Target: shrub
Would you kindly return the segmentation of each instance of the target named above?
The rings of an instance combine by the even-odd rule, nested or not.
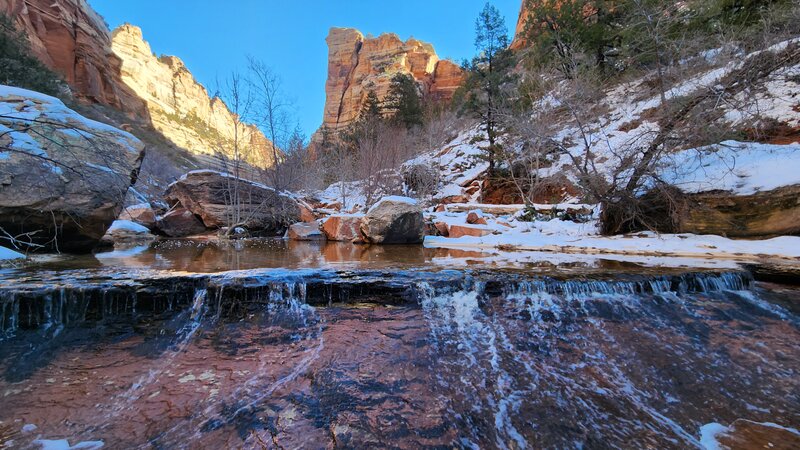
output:
[[[40,92],[50,95],[58,95],[61,90],[61,84],[59,76],[49,69],[35,57],[31,53],[29,42],[25,34],[16,29],[13,23],[7,16],[0,14],[0,84],[15,86]]]

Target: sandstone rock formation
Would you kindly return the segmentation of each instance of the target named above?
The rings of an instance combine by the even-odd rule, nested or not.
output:
[[[111,52],[111,40],[105,22],[84,0],[6,0],[0,3],[0,12],[13,19],[18,27],[27,34],[34,54],[46,65],[64,76],[77,97],[104,104],[137,115],[145,114],[143,102],[123,83],[120,74],[121,60]]]
[[[144,144],[128,133],[85,118],[66,107],[60,100],[27,90],[0,86],[0,228],[14,236],[33,233],[22,239],[64,251],[87,251],[97,244],[120,213],[128,189],[135,182],[144,154]]]
[[[0,3],[0,11],[13,19],[18,27],[24,31],[30,40],[33,53],[50,68],[63,75],[78,99],[103,104],[124,112],[133,120],[154,128],[175,145],[193,154],[232,156],[230,141],[234,134],[233,116],[222,100],[210,98],[206,89],[196,81],[181,60],[175,57],[156,57],[143,39],[141,29],[125,24],[112,34],[103,20],[85,0],[7,0]],[[271,145],[261,131],[253,125],[239,125],[239,135],[246,147],[242,153],[246,162],[259,167],[272,166]]]
[[[118,220],[123,221],[130,221],[145,227],[151,230],[155,228],[156,222],[156,214],[150,204],[139,204],[126,207],[120,215]]]
[[[172,237],[186,237],[200,234],[206,231],[206,228],[202,221],[196,217],[193,213],[185,208],[179,207],[170,211],[166,214],[158,219],[156,226],[157,230],[167,236]]]
[[[521,3],[522,3],[517,23],[515,28],[514,37],[510,47],[511,49],[518,50],[524,48],[527,44],[525,37],[525,33],[528,20],[530,16],[530,10],[528,7],[528,0],[522,0]]]
[[[347,126],[356,120],[369,90],[374,90],[382,101],[390,89],[392,77],[398,73],[411,74],[418,83],[423,94],[435,99],[445,101],[451,99],[463,78],[463,73],[458,65],[450,61],[440,59],[431,45],[412,38],[404,42],[395,34],[385,33],[376,38],[366,38],[357,30],[349,28],[332,28],[326,40],[329,48],[328,75],[326,86],[326,101],[323,123],[323,129],[338,130]]]
[[[121,80],[144,101],[153,127],[178,146],[194,153],[210,155],[220,153],[230,157],[237,127],[239,139],[243,146],[242,154],[245,161],[257,167],[268,167],[273,164],[271,146],[264,134],[254,125],[239,124],[234,115],[220,98],[211,98],[205,87],[198,83],[182,61],[174,56],[156,57],[143,37],[142,30],[136,26],[125,24],[112,32],[111,48],[121,63]]]
[[[325,235],[321,231],[318,223],[299,222],[290,226],[287,232],[287,237],[292,240],[299,241],[323,241],[326,239]]]
[[[425,224],[422,211],[414,200],[400,197],[386,197],[373,206],[362,220],[361,227],[361,233],[366,242],[374,244],[418,244],[423,242],[425,231]]]
[[[701,234],[713,234],[731,237],[753,238],[783,235],[800,235],[800,185],[792,185],[769,191],[761,192],[750,195],[735,195],[725,192],[713,192],[692,194],[687,197],[687,206],[678,219],[677,232]]]
[[[299,202],[289,196],[281,194],[265,186],[243,180],[237,180],[230,176],[213,171],[195,171],[187,174],[170,186],[165,195],[166,200],[173,206],[179,205],[200,218],[205,227],[213,229],[234,226],[244,227],[251,232],[260,232],[265,235],[281,236],[290,225],[299,221],[301,213]],[[231,199],[238,193],[240,200],[238,209]]]
[[[357,241],[361,240],[360,228],[363,217],[362,215],[346,214],[330,215],[323,224],[322,229],[328,240],[334,241],[349,242]]]

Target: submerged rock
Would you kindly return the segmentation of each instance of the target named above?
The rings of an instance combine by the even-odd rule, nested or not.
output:
[[[425,233],[425,225],[422,210],[415,200],[403,197],[385,197],[370,209],[362,221],[361,232],[366,242],[376,244],[417,244],[422,243]]]
[[[31,91],[0,85],[0,228],[15,236],[26,234],[35,243],[63,251],[88,251],[95,246],[121,211],[128,188],[135,182],[144,154],[144,144],[130,134],[107,125],[89,120],[69,109],[58,99]]]
[[[165,196],[168,202],[173,205],[178,204],[201,219],[206,228],[215,229],[232,226],[242,226],[251,232],[277,236],[281,236],[290,225],[299,221],[301,217],[301,204],[295,199],[284,193],[280,193],[269,187],[215,171],[203,170],[188,173],[169,187]],[[238,196],[240,205],[236,208],[230,198]],[[239,216],[238,223],[230,223],[233,216]]]

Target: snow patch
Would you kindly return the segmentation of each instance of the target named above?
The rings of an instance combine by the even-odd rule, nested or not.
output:
[[[417,205],[418,201],[412,198],[399,196],[387,196],[382,198],[368,210],[368,214],[374,211],[384,203],[391,202],[395,203],[399,203],[411,205]]]
[[[143,226],[132,221],[126,220],[115,220],[107,232],[110,233],[117,231],[127,231],[135,233],[149,233],[149,229]]]
[[[767,191],[790,185],[800,184],[800,144],[776,145],[731,141],[727,141],[720,144],[682,152],[674,156],[671,166],[675,168],[664,177],[670,182],[674,184],[685,192],[694,193],[718,190],[731,192],[738,195],[751,195],[761,191]]]
[[[10,249],[4,247],[0,247],[0,261],[8,261],[13,260],[24,259],[25,255]]]

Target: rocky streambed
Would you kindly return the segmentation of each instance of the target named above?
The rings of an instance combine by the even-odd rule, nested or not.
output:
[[[117,448],[703,448],[711,443],[734,448],[795,448],[800,441],[796,429],[800,423],[800,319],[795,288],[756,282],[747,270],[644,269],[621,265],[620,269],[535,271],[530,268],[438,267],[424,254],[421,262],[390,263],[299,269],[247,267],[243,270],[201,271],[128,264],[79,268],[64,262],[0,272],[0,336],[0,441],[13,448],[39,448],[44,441],[67,440],[68,444]]]

